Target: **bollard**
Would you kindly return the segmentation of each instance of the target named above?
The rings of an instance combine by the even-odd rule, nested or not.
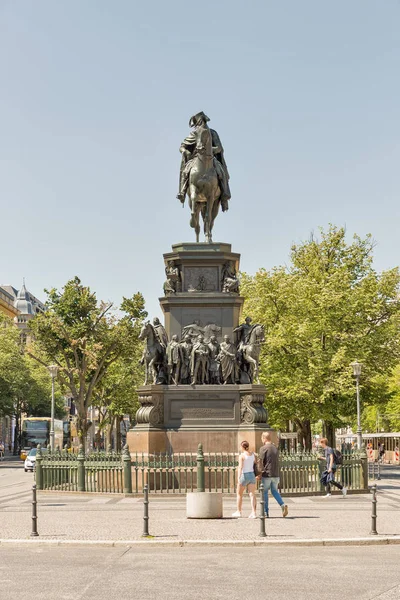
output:
[[[372,493],[372,512],[371,516],[372,520],[372,524],[370,534],[373,535],[377,535],[378,533],[376,528],[377,520],[377,501],[376,497],[377,491],[377,486],[376,484],[372,486],[371,485]]]
[[[41,446],[39,443],[37,446],[37,450],[35,466],[35,477],[36,485],[38,490],[42,490],[43,488],[43,481],[42,460],[43,456],[41,450]]]
[[[148,494],[149,492],[148,485],[146,484],[143,491],[144,493],[144,521],[143,532],[142,537],[151,537],[149,533],[149,515],[148,504],[149,506]]]
[[[202,445],[200,442],[198,446],[197,459],[197,492],[205,492],[205,477],[204,462],[204,458]]]
[[[123,488],[124,494],[132,494],[132,480],[131,463],[131,459],[128,445],[125,445],[123,451]]]
[[[85,456],[83,450],[83,445],[80,445],[79,448],[78,457],[77,455],[78,468],[77,472],[78,478],[78,492],[84,492],[85,490]]]
[[[260,491],[260,508],[259,512],[260,516],[259,515],[260,521],[260,531],[259,536],[262,537],[266,537],[265,524],[265,516],[264,495],[264,487],[262,482],[261,482],[259,487]]]
[[[39,536],[37,529],[37,508],[36,489],[36,485],[35,483],[32,487],[32,526],[31,537],[34,537]]]

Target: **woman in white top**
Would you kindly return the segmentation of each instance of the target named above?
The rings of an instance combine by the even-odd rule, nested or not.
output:
[[[256,459],[255,453],[249,452],[249,444],[246,440],[241,443],[241,448],[242,452],[239,456],[238,476],[237,497],[237,511],[231,516],[236,517],[242,517],[242,504],[244,491],[247,487],[250,496],[252,511],[248,518],[256,519],[256,479],[254,471],[254,466]]]

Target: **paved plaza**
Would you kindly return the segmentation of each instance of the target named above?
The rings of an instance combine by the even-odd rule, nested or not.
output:
[[[305,600],[321,598],[325,600],[398,600],[400,596],[400,578],[398,566],[400,562],[400,546],[312,548],[199,548],[121,547],[115,548],[93,547],[52,547],[38,545],[28,546],[0,546],[0,571],[1,587],[0,597],[10,600],[107,600],[114,598],[125,600],[144,598],[152,600],[263,600],[270,598],[277,600]]]
[[[400,542],[400,491],[398,471],[392,470],[378,483],[378,515],[377,528],[379,536],[369,536],[371,525],[371,494],[349,494],[345,499],[340,494],[327,498],[319,496],[286,498],[289,511],[288,517],[282,518],[280,509],[274,500],[270,498],[270,518],[266,520],[267,542],[295,542],[301,540],[329,540],[369,538],[375,542],[382,537],[393,536]],[[39,540],[82,541],[140,541],[143,530],[143,498],[118,495],[38,492],[38,522]],[[233,543],[259,541],[259,520],[235,519],[231,517],[235,509],[235,496],[224,496],[224,518],[219,520],[186,520],[185,497],[168,494],[150,495],[150,512],[149,531],[153,538],[144,543],[206,542],[210,540]],[[18,462],[10,462],[0,466],[0,540],[30,539],[31,525],[31,487],[34,481],[32,473],[25,473]],[[249,514],[249,500],[245,497],[243,513],[245,517]]]

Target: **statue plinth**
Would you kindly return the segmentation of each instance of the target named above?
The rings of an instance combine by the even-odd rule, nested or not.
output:
[[[222,363],[216,376],[221,382],[218,386],[209,371],[207,383],[191,385],[192,377],[191,367],[183,364],[186,348],[184,343],[195,344],[199,336],[204,337],[204,345],[217,338],[218,348],[226,335],[234,342],[234,329],[239,326],[244,299],[239,295],[239,282],[235,274],[239,271],[240,255],[231,251],[231,245],[223,243],[179,243],[172,246],[172,251],[164,254],[167,278],[164,287],[165,295],[159,299],[165,318],[165,328],[169,341],[177,346],[176,336],[181,341],[182,353],[176,352],[182,362],[175,370],[173,376],[178,380],[176,385],[170,368],[169,385],[162,385],[161,377],[155,384],[141,386],[138,390],[139,408],[136,415],[137,424],[128,433],[127,442],[132,452],[143,452],[151,454],[155,452],[197,452],[198,443],[202,443],[205,452],[237,452],[240,442],[246,439],[252,448],[258,448],[261,444],[261,433],[268,429],[264,386],[245,377],[246,373],[233,373],[231,381],[224,383]],[[166,355],[169,361],[174,353],[167,350]]]

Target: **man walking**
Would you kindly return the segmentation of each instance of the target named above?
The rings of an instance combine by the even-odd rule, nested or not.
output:
[[[271,434],[268,432],[264,432],[261,437],[263,445],[259,451],[259,462],[262,473],[262,481],[264,488],[264,498],[265,514],[267,518],[269,516],[268,493],[270,489],[272,495],[281,507],[283,517],[286,517],[288,513],[288,507],[284,502],[278,490],[279,478],[279,463],[278,450],[271,440]]]
[[[343,486],[338,482],[335,481],[335,474],[337,469],[337,465],[335,462],[335,456],[334,451],[332,447],[328,446],[328,439],[323,437],[320,441],[320,445],[324,451],[324,457],[319,457],[320,460],[326,460],[326,469],[322,476],[322,481],[326,486],[326,490],[327,492],[325,497],[331,497],[331,486],[333,485],[342,491],[343,496],[346,496],[347,492],[347,488]]]

